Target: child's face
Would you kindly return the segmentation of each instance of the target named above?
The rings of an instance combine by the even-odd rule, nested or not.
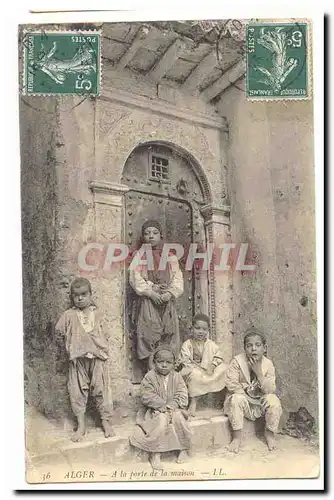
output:
[[[76,307],[80,309],[84,309],[90,305],[91,303],[91,294],[87,285],[83,285],[83,286],[76,288],[75,287],[72,291],[72,299],[75,306]]]
[[[151,244],[153,248],[154,247],[158,245],[158,244],[161,240],[161,236],[160,232],[157,228],[153,227],[149,227],[147,228],[146,228],[143,234],[144,242],[147,244]]]
[[[245,351],[248,358],[252,358],[254,361],[258,361],[262,359],[263,356],[265,351],[265,347],[260,336],[258,335],[253,335],[249,337],[248,337],[247,341],[245,345]]]
[[[202,340],[206,339],[209,333],[209,327],[206,321],[198,320],[196,320],[193,325],[193,338],[196,340]]]
[[[168,351],[160,351],[157,355],[157,356],[154,362],[155,364],[155,368],[158,373],[163,375],[165,376],[169,374],[173,368],[174,364],[174,358],[172,353]]]

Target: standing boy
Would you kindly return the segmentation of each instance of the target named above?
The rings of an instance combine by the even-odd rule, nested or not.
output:
[[[76,278],[71,285],[71,294],[72,308],[64,312],[57,323],[55,328],[65,339],[66,350],[69,356],[69,369],[68,388],[72,410],[77,419],[78,428],[71,440],[76,441],[81,441],[85,434],[86,430],[85,415],[89,393],[93,397],[101,417],[105,437],[110,437],[114,435],[111,422],[112,414],[112,402],[107,373],[108,345],[107,340],[102,329],[101,318],[92,300],[91,284],[86,278]]]

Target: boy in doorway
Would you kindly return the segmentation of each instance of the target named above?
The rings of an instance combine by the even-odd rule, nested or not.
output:
[[[206,314],[198,313],[193,317],[191,334],[191,338],[187,340],[183,343],[178,361],[180,372],[186,382],[188,389],[190,402],[189,409],[189,416],[194,417],[196,413],[197,400],[199,396],[223,390],[225,386],[225,375],[228,365],[224,363],[221,351],[218,345],[209,338],[210,328],[210,322],[209,318]]]

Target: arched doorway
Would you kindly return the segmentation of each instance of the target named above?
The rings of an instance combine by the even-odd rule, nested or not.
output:
[[[157,219],[162,224],[165,243],[178,243],[184,247],[186,255],[179,261],[184,279],[184,293],[177,301],[177,306],[181,341],[187,340],[193,315],[197,312],[210,313],[210,297],[209,272],[201,270],[195,266],[190,270],[185,269],[187,253],[190,243],[196,243],[199,249],[206,249],[210,236],[206,228],[205,214],[210,214],[208,207],[211,203],[210,189],[202,169],[190,154],[174,145],[166,142],[147,142],[136,147],[129,156],[123,170],[122,183],[131,188],[125,195],[125,212],[124,241],[134,252],[139,246],[142,223],[149,219]],[[125,327],[127,334],[129,353],[133,366],[133,383],[139,382],[143,375],[135,351],[135,326],[133,322],[133,305],[135,297],[133,290],[127,284],[125,307]]]

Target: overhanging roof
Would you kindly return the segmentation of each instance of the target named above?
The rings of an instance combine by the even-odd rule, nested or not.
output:
[[[230,20],[221,21],[181,21],[133,23],[107,23],[102,26],[103,38],[102,53],[104,61],[112,65],[113,69],[121,71],[125,69],[152,83],[164,83],[172,85],[182,91],[195,95],[199,95],[204,101],[209,102],[218,97],[233,83],[243,77],[245,71],[243,59],[243,26],[236,30],[234,24],[231,29]]]

